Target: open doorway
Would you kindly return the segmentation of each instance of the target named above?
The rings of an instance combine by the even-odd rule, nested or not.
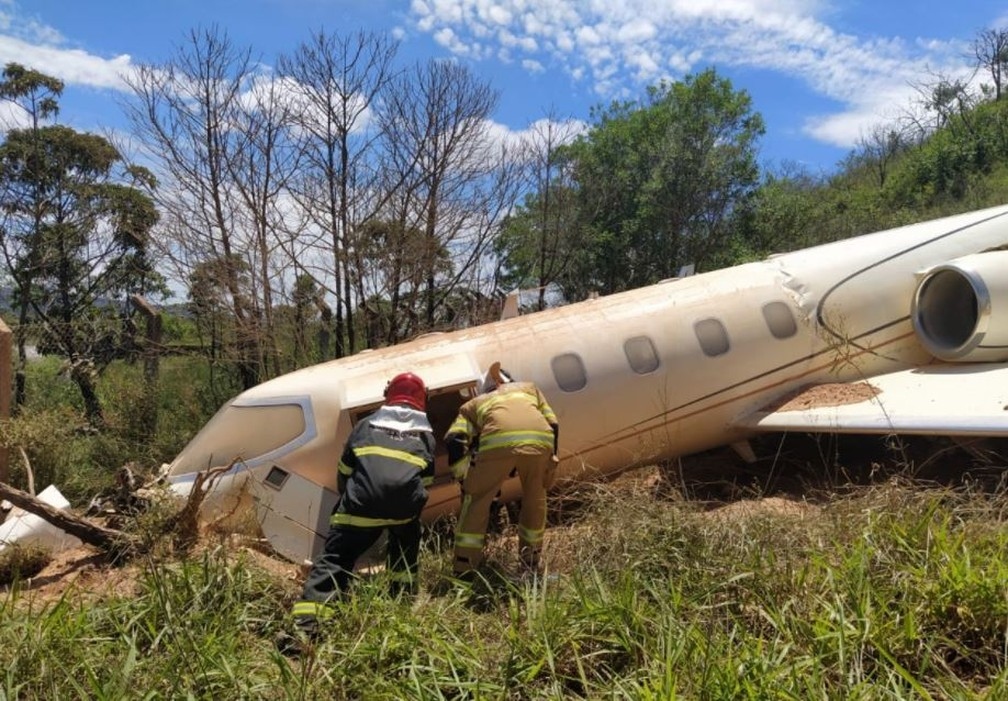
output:
[[[427,402],[427,415],[432,427],[436,442],[435,453],[435,476],[434,485],[449,484],[453,481],[444,440],[444,435],[455,419],[462,404],[476,395],[476,382],[473,381],[452,386],[430,389]],[[351,412],[351,421],[354,425],[374,412],[381,404],[377,403],[372,405],[354,408]]]
[[[453,481],[447,454],[447,448],[444,442],[444,436],[448,429],[454,421],[462,404],[466,402],[476,394],[476,382],[470,382],[465,384],[452,387],[438,389],[432,392],[428,398],[428,406],[427,413],[433,429],[436,441],[435,462],[435,485]]]

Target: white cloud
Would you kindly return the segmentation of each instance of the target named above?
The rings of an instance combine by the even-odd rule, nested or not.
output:
[[[542,63],[533,59],[525,59],[521,61],[521,66],[529,72],[535,74],[542,73],[546,70]]]
[[[512,149],[530,146],[536,143],[543,143],[545,133],[552,133],[553,146],[572,141],[578,136],[586,132],[589,126],[584,121],[575,119],[554,119],[542,118],[534,122],[524,129],[514,129],[493,120],[486,120],[484,124],[484,130],[488,143],[498,147],[502,146]]]
[[[965,44],[918,37],[860,37],[835,30],[823,18],[836,11],[823,0],[555,0],[537,5],[533,14],[528,0],[413,0],[413,16],[418,28],[433,34],[440,43],[459,55],[477,57],[477,37],[485,56],[495,47],[533,72],[552,64],[564,70],[575,80],[589,79],[595,92],[605,98],[639,94],[642,87],[662,77],[678,77],[708,65],[724,68],[753,68],[775,72],[804,83],[811,90],[840,104],[837,112],[808,119],[804,131],[816,139],[847,148],[891,106],[906,103],[911,83],[938,73],[959,78],[965,72]]]
[[[79,49],[71,49],[42,45],[35,45],[14,37],[0,35],[0,63],[17,62],[70,84],[119,90],[125,90],[126,86],[122,76],[132,68],[130,55],[121,55],[108,60]]]
[[[486,17],[491,21],[499,25],[507,25],[511,22],[512,16],[511,12],[505,7],[499,4],[495,4],[486,9]]]
[[[28,113],[12,102],[3,100],[0,104],[0,132],[4,132],[9,129],[15,129],[24,128],[30,125],[30,117]]]
[[[617,38],[620,43],[628,44],[650,40],[656,36],[657,30],[652,22],[639,18],[637,18],[621,26],[617,33]]]
[[[0,64],[15,62],[60,79],[67,84],[119,90],[127,89],[122,76],[132,68],[130,56],[125,54],[109,58],[98,56],[81,49],[68,46],[66,40],[58,30],[22,13],[15,2],[6,0],[1,4],[9,10],[0,13]]]

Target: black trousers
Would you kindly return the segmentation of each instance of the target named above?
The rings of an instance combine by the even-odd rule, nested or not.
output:
[[[389,591],[394,595],[416,591],[421,527],[418,518],[405,524],[381,527],[364,527],[339,524],[330,526],[323,553],[314,563],[304,585],[302,600],[324,604],[335,596],[348,590],[354,577],[353,570],[357,560],[377,541],[383,531],[388,531],[387,548],[387,566],[392,578]]]

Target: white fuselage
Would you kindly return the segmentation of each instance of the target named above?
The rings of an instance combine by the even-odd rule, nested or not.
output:
[[[517,379],[535,382],[548,398],[560,421],[561,479],[584,479],[741,440],[747,435],[731,425],[738,416],[809,383],[848,381],[931,361],[914,332],[909,313],[920,274],[946,261],[1008,244],[1008,206],[882,232],[459,331],[428,335],[410,342],[312,366],[269,381],[238,395],[201,431],[171,465],[170,477],[182,486],[200,469],[227,464],[240,455],[245,479],[262,481],[273,466],[299,476],[318,489],[335,490],[337,461],[357,410],[375,406],[389,377],[408,369],[425,379],[435,398],[440,391],[470,395],[481,373],[496,360]],[[248,448],[247,437],[271,430],[272,418],[259,423],[229,419],[229,413],[285,405],[293,423],[277,441],[258,441],[266,451]],[[432,516],[454,508],[458,493],[441,461],[428,509]]]

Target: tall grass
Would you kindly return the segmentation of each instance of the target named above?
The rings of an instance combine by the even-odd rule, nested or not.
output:
[[[513,538],[506,533],[490,549],[486,579],[467,590],[444,585],[449,560],[440,543],[422,555],[423,590],[415,601],[388,599],[382,573],[361,580],[315,647],[299,660],[287,660],[271,644],[299,590],[297,581],[279,579],[227,548],[217,547],[185,562],[149,561],[142,566],[137,594],[83,599],[71,589],[59,602],[37,603],[27,582],[7,592],[0,605],[1,698],[536,699],[540,698],[879,699],[1008,699],[1008,544],[1003,491],[994,494],[900,483],[862,488],[815,506],[770,500],[753,509],[730,507],[708,512],[689,502],[656,499],[640,480],[599,489],[582,512],[548,530],[548,576],[528,582],[514,579]]]

